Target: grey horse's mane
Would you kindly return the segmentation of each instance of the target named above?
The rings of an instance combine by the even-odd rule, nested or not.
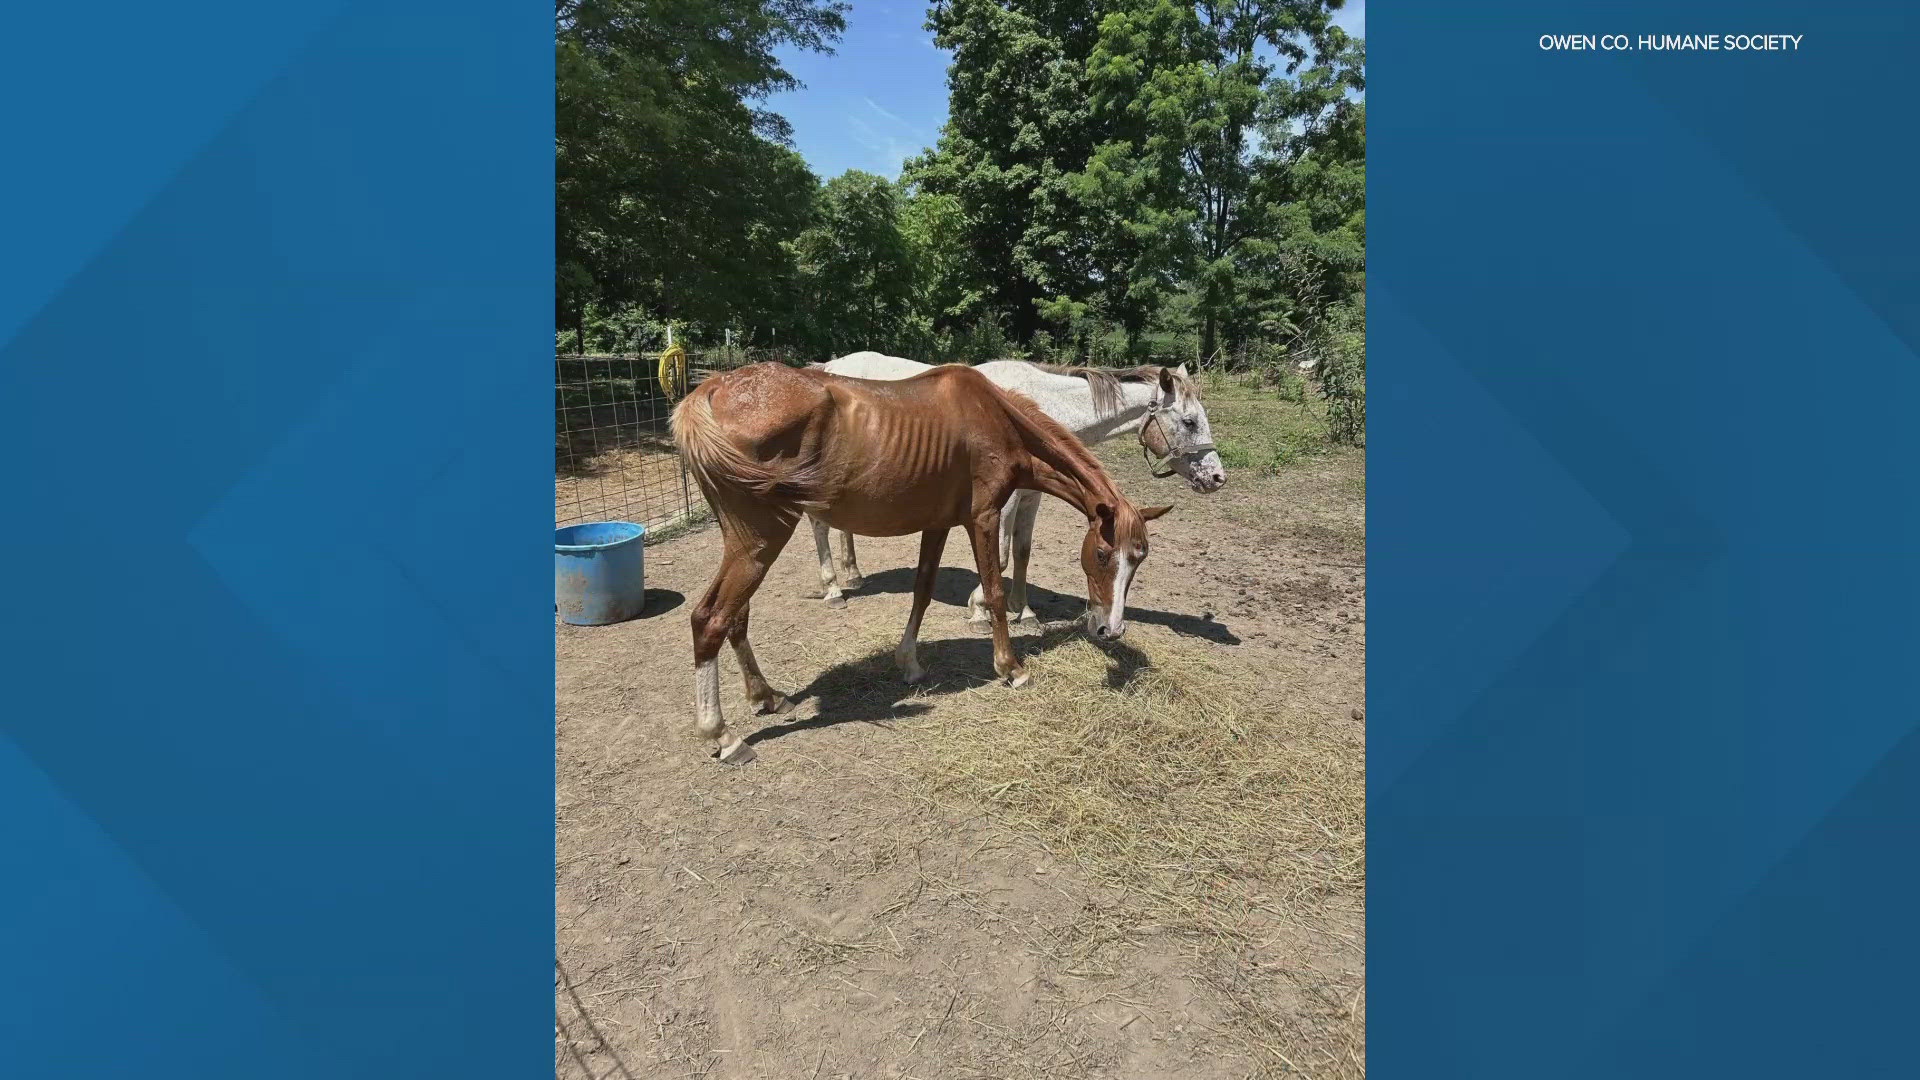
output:
[[[1120,411],[1122,400],[1121,384],[1127,382],[1156,383],[1164,370],[1172,373],[1178,395],[1198,401],[1201,396],[1199,385],[1179,369],[1148,365],[1112,369],[1073,365],[1060,365],[1030,361],[1011,361],[1025,364],[1037,370],[1052,374],[1085,379],[1088,384],[1096,416],[1103,418],[1115,415]],[[826,369],[827,363],[808,363],[806,367]]]
[[[1172,371],[1178,394],[1198,400],[1200,396],[1199,386],[1190,378],[1176,369],[1168,369],[1152,365],[1118,369],[1107,369],[1029,362],[1033,368],[1052,374],[1083,378],[1088,383],[1096,413],[1100,417],[1112,416],[1119,411],[1121,403],[1121,383],[1126,382],[1157,383],[1162,371]]]

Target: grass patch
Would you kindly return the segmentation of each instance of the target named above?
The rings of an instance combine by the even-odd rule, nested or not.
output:
[[[1323,403],[1310,396],[1303,400],[1290,400],[1282,393],[1246,376],[1210,374],[1203,377],[1203,399],[1223,464],[1228,470],[1273,477],[1286,468],[1330,451]]]

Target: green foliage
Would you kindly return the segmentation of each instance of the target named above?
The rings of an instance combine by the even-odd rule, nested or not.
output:
[[[1366,414],[1364,299],[1364,294],[1332,310],[1322,329],[1319,342],[1321,393],[1326,403],[1328,432],[1333,442],[1346,445],[1364,445]]]
[[[1253,372],[1213,373],[1202,376],[1208,411],[1223,464],[1233,473],[1269,476],[1329,450],[1330,445],[1322,403],[1312,399],[1293,401],[1276,399],[1270,384]]]
[[[1261,4],[1180,4],[1167,0],[947,0],[933,7],[929,22],[941,46],[953,50],[951,115],[937,148],[908,164],[907,177],[917,191],[955,200],[963,211],[966,247],[1001,272],[981,285],[1026,352],[1119,363],[1154,356],[1239,365],[1266,343],[1299,344],[1332,306],[1364,290],[1364,46],[1329,24],[1338,0],[1276,0]]]
[[[916,315],[926,321],[928,332],[936,325],[948,327],[976,322],[985,311],[984,274],[968,243],[969,225],[961,201],[952,195],[923,191],[903,199],[899,214],[900,229],[914,267],[914,307]]]
[[[817,200],[813,223],[790,244],[794,268],[794,284],[798,301],[812,316],[805,339],[832,356],[861,349],[886,349],[910,323],[916,298],[915,269],[912,246],[901,230],[898,193],[890,182],[869,173],[850,171],[826,183]]]
[[[1365,46],[1329,23],[1340,0],[1272,0],[1228,5],[1151,0],[932,0],[927,25],[952,56],[950,116],[936,146],[907,163],[898,182],[856,171],[819,183],[787,145],[786,123],[754,103],[795,83],[776,58],[779,48],[827,50],[845,26],[842,0],[581,0],[556,5],[557,341],[596,349],[654,347],[671,318],[683,341],[776,346],[808,360],[869,348],[929,361],[975,362],[1003,357],[1118,365],[1156,360],[1249,374],[1283,402],[1314,403],[1335,442],[1364,442]]]
[[[779,47],[825,50],[843,29],[846,4],[835,0],[558,0],[556,7],[556,316],[559,327],[580,326],[593,303],[610,309],[636,305],[676,318],[721,322],[737,314],[777,309],[786,269],[783,242],[805,226],[815,180],[787,144],[786,122],[751,103],[797,84],[774,56]]]
[[[928,24],[938,45],[956,54],[949,72],[949,118],[937,149],[907,164],[906,176],[918,191],[956,199],[965,219],[965,244],[987,273],[977,281],[989,305],[1001,314],[1015,340],[1026,343],[1042,323],[1037,305],[1050,298],[1090,299],[1095,268],[1085,237],[1083,213],[1067,182],[1091,149],[1095,127],[1087,105],[1086,59],[1093,45],[1094,29],[1089,3],[1016,0],[943,0],[930,7]]]

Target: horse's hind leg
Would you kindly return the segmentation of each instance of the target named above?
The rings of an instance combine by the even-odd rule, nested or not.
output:
[[[925,676],[917,661],[917,635],[923,615],[929,603],[949,529],[935,529],[922,532],[919,560],[915,578],[915,591],[909,619],[900,642],[895,651],[895,658],[902,670],[907,683],[916,683]]]
[[[843,586],[848,589],[857,589],[863,586],[864,582],[863,574],[857,565],[854,537],[852,533],[837,529],[836,533],[842,545],[842,556],[840,562],[840,576]]]
[[[821,589],[819,595],[825,598],[829,606],[837,607],[844,606],[845,600],[840,587],[836,582],[833,563],[829,545],[829,526],[819,518],[809,515],[817,551]]]
[[[728,638],[733,648],[744,679],[746,695],[754,705],[757,714],[783,714],[792,710],[794,705],[791,700],[773,690],[768,684],[759,668],[748,638],[750,605],[743,609],[729,630]]]
[[[767,522],[774,531],[784,526],[784,532],[747,533],[729,529],[720,569],[691,615],[695,670],[696,729],[715,744],[722,762],[743,763],[754,758],[752,748],[739,739],[728,741],[719,698],[718,652],[723,641],[737,637],[736,646],[749,660],[752,654],[746,639],[746,613],[752,596],[790,535],[795,522]],[[757,673],[757,664],[750,669],[749,684]]]

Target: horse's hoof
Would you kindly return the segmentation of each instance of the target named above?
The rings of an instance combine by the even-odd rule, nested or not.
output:
[[[1026,670],[1023,668],[1012,673],[1008,684],[1010,688],[1020,688],[1027,684],[1029,680],[1029,676]]]
[[[829,607],[834,608],[843,608],[848,604],[844,596],[836,594],[827,598],[826,602]]]
[[[795,703],[788,697],[781,695],[776,695],[758,704],[756,715],[781,715],[791,712],[795,707]]]
[[[856,589],[861,588],[864,584],[864,577],[857,574],[848,578],[844,583],[845,587],[849,589]]]
[[[756,755],[751,745],[747,743],[742,739],[721,750],[719,754],[719,761],[726,764],[741,765],[755,760]]]
[[[919,683],[927,677],[925,671],[917,666],[903,670],[903,679],[908,685]]]

